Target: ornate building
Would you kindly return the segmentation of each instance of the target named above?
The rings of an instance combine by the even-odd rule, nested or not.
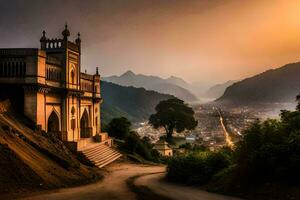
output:
[[[100,111],[100,105],[102,101],[100,91],[100,76],[97,69],[94,75],[81,72],[81,41],[79,32],[77,39],[73,42],[68,40],[70,33],[66,24],[62,34],[62,38],[48,39],[44,30],[40,41],[41,49],[26,48],[0,49],[0,89],[2,97],[9,98],[16,110],[21,112],[37,125],[41,129],[48,132],[55,132],[65,142],[78,150],[86,145],[89,138],[98,134],[102,140],[108,140],[106,135],[101,134]]]

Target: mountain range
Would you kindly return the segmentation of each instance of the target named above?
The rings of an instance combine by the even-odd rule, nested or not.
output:
[[[262,73],[235,83],[227,88],[224,93],[216,102],[226,102],[233,103],[236,105],[250,105],[258,103],[291,103],[295,102],[296,95],[300,93],[300,62],[285,65],[279,68],[275,69],[268,70]]]
[[[139,88],[144,88],[147,90],[152,90],[160,93],[173,95],[174,96],[185,101],[196,101],[197,97],[188,90],[189,84],[183,80],[177,77],[172,76],[169,78],[165,79],[155,76],[150,76],[139,74],[135,74],[135,73],[131,71],[127,71],[127,72],[119,76],[117,76],[103,77],[102,80],[124,86],[131,86]]]
[[[236,82],[238,81],[230,80],[224,83],[218,84],[217,84],[209,88],[202,96],[206,98],[211,98],[216,99],[222,96],[227,88],[228,87],[232,85]]]
[[[119,117],[123,116],[128,118],[131,122],[139,122],[143,121],[148,120],[149,116],[155,111],[155,107],[160,101],[169,99],[175,96],[165,94],[161,94],[157,92],[145,90],[144,88],[137,88],[130,86],[122,86],[112,83],[104,81],[101,81],[101,91],[103,100],[101,113],[101,117],[104,123],[108,123],[112,118]]]

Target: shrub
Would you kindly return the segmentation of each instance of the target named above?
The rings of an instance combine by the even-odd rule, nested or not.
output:
[[[124,117],[119,117],[121,118],[115,118],[111,120],[111,121],[106,128],[109,135],[116,138],[120,139],[124,139],[129,135],[131,128],[131,123],[128,119]]]
[[[213,152],[207,151],[200,151],[202,152],[192,153],[186,156],[181,156],[175,157],[170,159],[168,163],[167,174],[167,178],[171,180],[185,183],[190,184],[204,184],[211,180],[212,177],[221,170],[229,166],[231,162],[230,157],[226,151]]]
[[[263,122],[257,122],[250,127],[245,133],[243,140],[238,143],[235,155],[239,173],[253,183],[260,182],[271,181],[293,183],[299,183],[300,174],[299,170],[300,162],[300,128],[298,119],[300,119],[300,112],[298,111],[293,112],[283,111],[281,115],[281,120],[267,120]]]
[[[135,132],[132,131],[127,137],[125,140],[125,141],[121,146],[122,149],[130,153],[136,153],[143,157],[145,159],[151,161],[158,162],[159,160],[159,154],[156,150],[152,149],[153,145],[146,139],[140,139],[139,135]]]

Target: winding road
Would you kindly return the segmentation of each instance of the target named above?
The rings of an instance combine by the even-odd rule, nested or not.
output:
[[[230,146],[228,147],[232,148],[234,147],[234,143],[231,138],[228,132],[224,123],[224,121],[223,117],[219,108],[216,108],[219,115],[221,127],[222,127],[224,133],[225,139],[227,146]]]
[[[126,182],[130,177],[141,176],[134,181],[134,185],[141,186],[145,186],[155,193],[163,195],[175,200],[179,199],[192,200],[234,200],[237,198],[227,197],[227,196],[210,193],[195,188],[175,185],[167,182],[161,181],[165,171],[165,166],[156,166],[136,164],[124,162],[118,162],[110,165],[104,170],[106,170],[104,178],[102,181],[92,184],[78,187],[55,190],[29,197],[23,198],[23,200],[79,200],[133,200],[137,199],[136,194],[129,189]]]
[[[139,178],[135,181],[135,185],[148,187],[153,192],[161,195],[166,196],[174,200],[228,200],[238,200],[238,198],[231,197],[212,193],[206,191],[198,189],[200,188],[179,185],[170,183],[163,180],[163,178],[165,174],[163,173],[159,173],[161,174],[152,174],[143,176]]]

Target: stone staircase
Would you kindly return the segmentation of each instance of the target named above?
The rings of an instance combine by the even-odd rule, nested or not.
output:
[[[101,168],[107,165],[116,160],[122,156],[119,152],[108,146],[106,144],[100,143],[101,144],[96,144],[88,148],[81,151],[86,157],[88,159],[98,167]]]

